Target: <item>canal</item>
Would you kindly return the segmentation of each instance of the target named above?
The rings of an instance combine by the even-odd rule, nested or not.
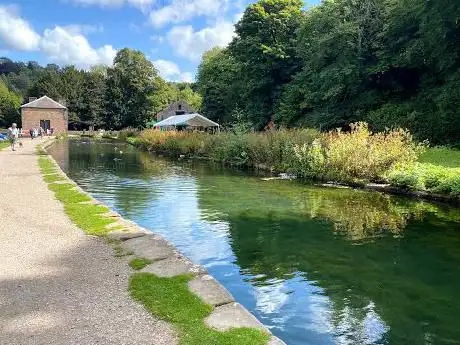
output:
[[[195,262],[201,264],[233,294],[237,301],[244,305],[288,345],[357,344],[460,344],[460,210],[454,207],[372,192],[344,189],[319,188],[290,181],[262,181],[260,177],[199,162],[169,160],[142,152],[126,144],[111,141],[75,139],[60,141],[50,148],[50,152],[69,176],[85,190],[125,217],[154,232],[161,234]]]

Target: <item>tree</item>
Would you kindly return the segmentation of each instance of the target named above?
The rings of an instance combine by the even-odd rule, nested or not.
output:
[[[104,100],[106,89],[106,77],[103,69],[97,68],[85,73],[82,88],[82,95],[80,113],[81,125],[88,126],[99,127],[104,124],[105,116]]]
[[[302,9],[304,2],[300,0],[260,0],[247,8],[242,18],[235,26],[236,36],[229,46],[229,51],[241,67],[240,86],[239,90],[245,112],[257,128],[262,128],[274,115],[274,110],[279,100],[280,92],[283,86],[291,81],[293,75],[299,67],[299,61],[296,54],[296,33],[302,18]]]
[[[362,119],[362,114],[368,111],[378,99],[370,83],[372,71],[377,63],[377,54],[380,44],[379,31],[382,25],[382,0],[365,0],[361,1],[329,0],[307,12],[298,34],[297,53],[302,60],[302,70],[294,76],[294,81],[284,89],[277,118],[279,122],[288,125],[296,125],[299,121],[323,129],[346,126],[350,123]]]
[[[202,96],[198,93],[193,91],[191,87],[187,86],[183,89],[178,91],[178,99],[184,100],[185,102],[191,106],[194,110],[198,112],[201,110],[202,102]]]
[[[113,67],[108,69],[108,73],[106,99],[107,118],[106,123],[112,125],[116,128],[129,127],[127,126],[140,127],[153,118],[154,114],[154,95],[157,88],[156,78],[158,78],[158,74],[153,65],[144,55],[142,52],[125,48],[118,52],[115,58]]]
[[[84,84],[86,72],[77,69],[73,66],[66,66],[59,73],[62,88],[60,92],[61,97],[55,100],[61,100],[65,102],[68,109],[69,119],[69,126],[73,127],[76,126],[81,126],[81,114],[85,105],[82,97],[85,93]]]
[[[20,115],[19,110],[21,103],[21,97],[13,92],[9,91],[8,89],[2,80],[0,80],[0,127],[7,127],[14,123],[20,123]]]
[[[238,103],[238,93],[236,89],[239,85],[238,75],[239,75],[240,66],[237,62],[234,57],[232,57],[227,49],[215,48],[204,54],[200,65],[198,69],[197,84],[198,89],[202,97],[202,110],[204,115],[211,119],[223,124],[229,123],[233,121],[232,114]]]
[[[46,95],[51,98],[57,100],[61,99],[63,96],[63,91],[64,87],[59,73],[53,70],[45,70],[35,81],[32,86],[27,92],[27,96],[32,97],[40,97]]]

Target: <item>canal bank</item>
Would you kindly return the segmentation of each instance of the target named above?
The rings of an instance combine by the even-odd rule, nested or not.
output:
[[[38,343],[69,344],[97,343],[118,344],[176,344],[183,335],[187,322],[176,323],[161,314],[165,310],[152,308],[152,304],[164,303],[166,309],[171,302],[162,300],[153,291],[145,291],[145,283],[157,278],[163,283],[178,276],[184,277],[186,297],[191,298],[197,307],[203,307],[206,315],[202,315],[207,326],[196,323],[188,326],[202,326],[202,333],[216,340],[221,337],[227,341],[221,344],[262,344],[267,342],[269,332],[221,286],[200,267],[193,264],[163,239],[123,219],[116,212],[96,213],[109,220],[104,231],[101,226],[90,228],[77,213],[84,211],[84,207],[102,207],[99,202],[91,198],[53,164],[46,164],[47,157],[40,157],[40,165],[51,190],[55,192],[54,197],[64,202],[64,207],[55,199],[42,180],[35,153],[35,143],[27,141],[21,151],[0,154],[2,190],[20,184],[20,195],[26,199],[21,205],[14,199],[16,188],[2,200],[2,215],[12,220],[1,225],[3,233],[8,234],[13,240],[4,243],[1,248],[8,260],[2,263],[0,274],[2,281],[14,280],[10,272],[15,271],[20,277],[42,273],[36,280],[42,279],[49,283],[42,287],[32,278],[30,282],[18,280],[16,288],[24,287],[24,293],[11,298],[15,291],[15,282],[0,288],[1,295],[7,301],[18,301],[5,305],[6,317],[1,320],[6,331],[0,337],[17,338],[12,344],[28,344],[20,337],[33,337]],[[59,278],[56,284],[43,272],[42,260],[57,266],[55,274],[59,276],[59,271],[70,273],[63,283]],[[109,246],[99,238],[86,236],[68,219],[64,212],[87,232],[91,228],[98,235],[107,233],[108,242],[115,246],[116,252],[121,259],[114,256]],[[136,257],[148,261],[141,274],[133,275],[127,261]],[[128,297],[128,284],[131,290],[131,295],[161,319],[170,321],[173,326],[157,319]],[[75,237],[89,245],[89,250],[75,251],[56,241],[56,237],[76,247],[84,246]],[[66,201],[67,195],[78,193],[82,196],[70,206]],[[23,304],[18,311],[20,299],[33,300],[33,305]],[[71,258],[62,259],[55,251],[67,253]],[[17,262],[31,261],[27,269],[16,263]],[[116,330],[104,326],[108,320],[115,325]],[[283,344],[278,339],[272,337],[269,344]],[[176,298],[175,291],[170,291],[167,300]],[[19,182],[24,171],[30,179]],[[82,292],[72,286],[81,281]],[[59,307],[51,302],[57,299],[62,303]],[[193,343],[199,335],[189,340],[183,344]],[[30,243],[30,247],[20,248],[22,243]],[[79,268],[69,267],[69,260]],[[17,219],[22,219],[22,223],[16,227]],[[80,313],[81,306],[85,306],[85,312]],[[118,289],[113,290],[114,279]],[[14,229],[14,236],[7,229]],[[27,314],[26,320],[20,313]],[[44,306],[51,306],[48,312]],[[59,338],[64,333],[69,336]],[[121,298],[128,300],[120,303]],[[63,314],[62,309],[70,312]],[[98,254],[105,255],[102,259]]]

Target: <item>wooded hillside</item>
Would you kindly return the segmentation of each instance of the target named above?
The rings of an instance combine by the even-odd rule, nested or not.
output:
[[[460,143],[460,2],[455,0],[324,0],[319,6],[306,10],[302,0],[261,0],[246,9],[242,18],[236,25],[236,36],[227,48],[213,50],[205,54],[199,68],[198,86],[203,98],[203,110],[205,115],[220,122],[231,122],[235,114],[243,115],[257,129],[261,129],[273,119],[277,125],[291,127],[313,127],[323,130],[346,126],[354,121],[367,121],[375,131],[400,126],[408,128],[420,139],[428,139],[433,143]]]

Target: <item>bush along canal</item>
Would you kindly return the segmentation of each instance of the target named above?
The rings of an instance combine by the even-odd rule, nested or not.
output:
[[[253,330],[217,333],[205,325],[213,321],[208,306],[189,291],[209,279],[193,270],[194,264],[200,264],[242,304],[276,335],[290,345],[322,344],[454,344],[460,341],[460,209],[445,205],[367,191],[324,188],[299,184],[292,181],[262,181],[259,177],[206,164],[183,160],[174,161],[152,156],[126,144],[102,140],[77,139],[59,141],[48,150],[69,177],[86,192],[125,218],[156,234],[161,235],[191,259],[192,263],[181,257],[174,258],[182,263],[177,271],[186,273],[170,278],[175,273],[161,267],[148,250],[160,240],[151,235],[152,244],[143,247],[131,262],[132,267],[139,270],[131,280],[131,294],[155,314],[175,324],[184,336],[181,341],[185,344],[240,344],[227,337],[235,336],[249,344],[265,341],[263,334]],[[124,242],[118,248],[119,256],[136,250],[135,238]],[[175,305],[170,305],[168,295],[175,293]],[[214,299],[212,304],[218,309],[221,301]],[[221,315],[227,314],[227,308],[220,308]],[[147,274],[162,271],[163,276]],[[223,304],[232,309],[235,304]],[[227,330],[223,322],[219,329]]]

